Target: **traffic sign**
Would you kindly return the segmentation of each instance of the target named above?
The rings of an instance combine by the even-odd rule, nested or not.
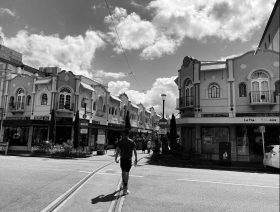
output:
[[[159,120],[158,124],[160,127],[161,128],[167,128],[168,124],[168,121],[165,119],[163,118]]]
[[[160,128],[158,132],[158,134],[166,135],[167,133],[167,129],[166,128],[164,129]]]
[[[265,133],[265,126],[259,126],[259,130],[261,133]]]

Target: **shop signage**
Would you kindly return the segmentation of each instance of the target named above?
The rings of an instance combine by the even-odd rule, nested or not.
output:
[[[164,129],[160,128],[162,129],[159,129],[158,134],[161,134],[166,135],[167,133],[167,129],[166,128]]]
[[[87,121],[89,120],[80,120],[80,126],[83,127],[88,127],[89,122]]]
[[[49,120],[49,116],[34,116],[34,120]]]
[[[243,118],[243,122],[246,123],[279,123],[279,118],[265,117],[257,117],[255,118],[251,117],[249,118]]]
[[[261,133],[265,133],[265,126],[259,126],[259,132]]]
[[[88,134],[88,129],[87,128],[83,129],[84,128],[80,129],[80,133],[83,134]]]
[[[159,120],[158,125],[162,128],[167,128],[168,122],[166,119],[163,118]]]
[[[6,117],[6,120],[30,120],[30,117]]]

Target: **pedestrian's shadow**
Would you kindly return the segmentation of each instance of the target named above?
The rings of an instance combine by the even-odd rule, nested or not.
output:
[[[91,203],[94,204],[101,202],[111,202],[118,199],[122,197],[124,195],[115,195],[119,192],[121,191],[119,190],[116,191],[110,194],[106,195],[100,195],[92,199],[91,198]]]

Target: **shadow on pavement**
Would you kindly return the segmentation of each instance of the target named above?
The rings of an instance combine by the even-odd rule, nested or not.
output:
[[[245,172],[252,173],[275,174],[279,174],[280,170],[278,169],[268,168],[264,168],[262,164],[261,163],[245,162],[234,162],[236,161],[226,163],[219,161],[199,160],[182,158],[170,155],[152,155],[152,156],[148,158],[147,164],[152,165],[161,166],[174,167],[185,168],[202,169],[215,170],[228,171]]]
[[[91,198],[91,203],[94,204],[96,204],[100,202],[111,202],[118,199],[122,197],[124,195],[115,195],[121,190],[118,190],[110,194],[106,195],[100,195],[92,199]]]

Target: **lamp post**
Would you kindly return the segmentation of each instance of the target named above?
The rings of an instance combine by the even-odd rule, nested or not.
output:
[[[164,119],[164,108],[165,100],[167,95],[165,94],[161,94],[161,95],[163,102],[163,114],[162,119]]]
[[[86,119],[86,110],[88,98],[85,97],[83,100],[84,106],[84,113],[83,118]]]

